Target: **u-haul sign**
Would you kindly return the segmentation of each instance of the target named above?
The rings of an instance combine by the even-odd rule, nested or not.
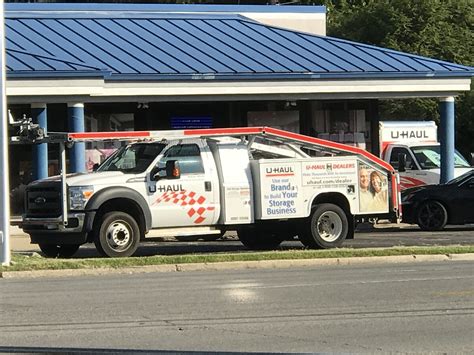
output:
[[[409,143],[416,142],[420,143],[423,142],[427,143],[431,142],[433,143],[437,142],[437,127],[434,121],[386,121],[384,122],[380,122],[379,129],[380,142],[381,148],[380,152],[383,152],[387,145],[393,143]]]
[[[259,198],[261,209],[259,218],[266,219],[301,217],[305,212],[303,200],[303,192],[301,188],[301,163],[297,162],[283,161],[277,162],[260,162],[258,169],[258,173],[261,183],[259,194]]]

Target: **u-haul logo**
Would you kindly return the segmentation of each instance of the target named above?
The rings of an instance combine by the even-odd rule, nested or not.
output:
[[[267,167],[265,168],[265,172],[267,177],[286,176],[294,176],[294,172],[293,167],[289,166],[282,166],[278,167]]]
[[[173,192],[184,191],[182,185],[180,184],[176,185],[172,184],[174,185],[161,185],[157,186],[157,190],[160,192]]]
[[[425,130],[403,130],[401,131],[391,131],[391,138],[394,139],[426,139],[431,138]]]

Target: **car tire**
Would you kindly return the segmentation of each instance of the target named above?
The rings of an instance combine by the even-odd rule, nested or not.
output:
[[[324,203],[315,207],[303,226],[302,230],[299,235],[299,239],[306,247],[316,249],[325,249],[339,247],[350,233],[350,225],[346,214],[342,208],[334,204]]]
[[[417,210],[416,217],[417,223],[420,229],[427,231],[435,231],[442,230],[445,226],[448,220],[448,214],[446,208],[439,201],[431,200],[422,203]]]
[[[140,239],[140,229],[135,219],[127,213],[121,212],[109,212],[102,216],[99,228],[94,237],[94,243],[98,252],[103,256],[112,257],[128,257],[133,255],[137,249]]]
[[[40,243],[39,246],[40,249],[45,256],[49,258],[70,258],[76,253],[80,246],[79,244],[66,245],[44,244]]]
[[[268,229],[264,229],[255,227],[253,228],[244,228],[237,231],[238,237],[242,244],[249,249],[254,250],[269,250],[277,248],[286,238],[286,234],[278,233]]]

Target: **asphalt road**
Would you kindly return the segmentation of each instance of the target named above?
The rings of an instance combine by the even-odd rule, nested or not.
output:
[[[416,227],[382,227],[362,229],[355,234],[355,238],[344,242],[343,247],[356,248],[373,248],[399,246],[469,245],[474,245],[474,226],[451,227],[439,232],[424,232]],[[138,256],[167,255],[174,255],[194,253],[245,252],[250,252],[241,243],[234,234],[226,234],[225,238],[213,242],[205,241],[189,242],[172,240],[174,239],[161,240],[144,243],[140,246],[136,254]],[[81,247],[75,257],[78,258],[99,256],[93,244],[88,244]],[[303,245],[297,240],[283,242],[280,247],[281,250],[296,249],[304,249]]]
[[[455,352],[474,353],[474,265],[470,262],[452,261],[441,263],[393,264],[354,266],[336,266],[275,270],[138,274],[131,275],[45,279],[0,279],[0,351],[12,351],[21,347],[88,348],[200,351],[333,352]]]

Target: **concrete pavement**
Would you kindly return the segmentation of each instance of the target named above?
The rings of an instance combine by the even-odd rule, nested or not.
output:
[[[350,248],[359,248],[378,247],[443,245],[474,245],[474,225],[466,226],[450,226],[441,232],[421,232],[417,226],[405,224],[380,223],[375,225],[367,224],[362,224],[358,226],[354,240],[347,240],[344,245]],[[155,247],[176,249],[181,248],[183,252],[190,248],[196,248],[195,252],[229,251],[242,248],[234,232],[228,232],[223,239],[215,242],[178,242],[173,238],[159,238],[146,244],[151,254],[166,252],[165,250],[157,251]],[[10,227],[10,247],[13,252],[37,252],[40,250],[37,244],[30,244],[29,235],[25,234],[19,227],[14,225]],[[291,242],[285,242],[287,246],[298,247],[302,246],[296,241]],[[93,248],[93,245],[89,245],[90,253],[83,256],[89,255]],[[161,243],[166,240],[169,243]],[[153,231],[149,232],[152,236]],[[229,247],[232,243],[233,247]]]
[[[40,251],[40,250],[37,244],[30,244],[30,240],[29,235],[24,233],[18,226],[10,226],[10,247],[13,252],[32,252],[36,251],[36,252]]]
[[[93,349],[108,349],[109,353],[133,353],[138,351],[160,350],[164,353],[194,351],[221,353],[227,351],[277,353],[474,353],[473,331],[474,317],[473,262],[440,262],[389,264],[332,265],[312,267],[294,267],[285,269],[201,271],[196,272],[105,275],[100,277],[54,278],[0,280],[2,324],[0,328],[0,352],[18,352],[22,348],[24,353],[32,353],[38,346],[51,347],[50,353],[77,353],[67,349],[73,347],[85,353],[94,353]]]

